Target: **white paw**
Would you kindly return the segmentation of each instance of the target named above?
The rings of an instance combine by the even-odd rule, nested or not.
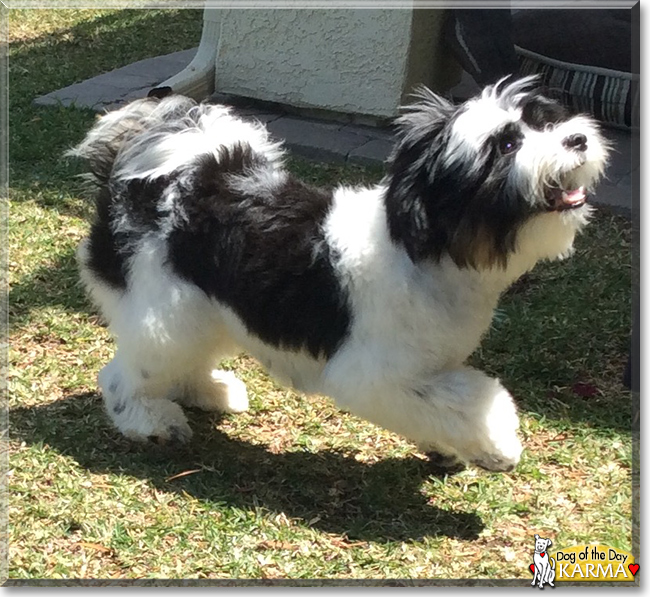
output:
[[[212,370],[210,374],[191,381],[186,385],[177,399],[184,405],[210,412],[239,413],[246,411],[249,405],[246,387],[232,372],[221,370]]]
[[[471,458],[470,462],[473,464],[489,471],[500,472],[505,472],[512,471],[519,462],[521,452],[522,450],[520,442],[517,454],[505,454],[496,450],[489,450]]]
[[[501,390],[495,396],[485,418],[485,431],[480,446],[480,451],[469,459],[474,464],[491,471],[512,471],[519,461],[523,450],[522,444],[517,435],[519,421],[514,403],[509,393],[505,390]]]
[[[161,443],[173,442],[178,443],[186,443],[193,435],[181,406],[171,401],[163,398],[136,397],[125,402],[123,410],[110,408],[107,400],[107,410],[118,430],[128,438],[138,441],[146,441],[153,439]]]
[[[501,460],[511,462],[513,466],[519,462],[523,449],[521,442],[515,431],[511,430],[510,432],[504,433],[501,437],[494,441],[494,446]]]
[[[245,412],[249,406],[246,385],[231,372],[222,370],[212,370],[211,377],[215,385],[221,387],[221,397],[219,410],[229,413],[238,413]]]

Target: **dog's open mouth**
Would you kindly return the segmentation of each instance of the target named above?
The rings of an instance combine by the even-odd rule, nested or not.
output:
[[[549,187],[545,194],[549,211],[562,211],[579,208],[586,203],[587,199],[586,191],[584,185],[574,189],[565,189],[557,187]]]

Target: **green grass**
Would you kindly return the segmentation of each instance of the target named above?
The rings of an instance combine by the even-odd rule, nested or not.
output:
[[[123,438],[107,423],[96,388],[97,371],[111,356],[114,344],[80,289],[73,253],[88,228],[89,207],[80,199],[73,169],[60,154],[81,138],[95,116],[88,111],[32,107],[33,97],[136,60],[198,44],[201,11],[11,10],[10,76],[11,170],[9,249],[11,340],[8,377],[10,430],[9,575],[10,579],[63,578],[357,578],[528,579],[534,532],[553,539],[555,548],[595,541],[631,551],[631,398],[619,383],[627,352],[630,321],[630,229],[627,221],[602,211],[578,242],[575,256],[567,262],[541,265],[504,297],[490,333],[471,361],[501,379],[515,396],[521,410],[521,433],[526,450],[521,463],[512,474],[491,474],[473,469],[443,479],[431,475],[427,460],[402,438],[335,409],[328,399],[300,395],[277,385],[245,354],[226,363],[249,385],[251,410],[243,415],[221,417],[190,412],[195,438],[183,449],[135,445]],[[303,177],[322,184],[376,180],[380,173],[359,168],[329,166],[293,160],[291,167]]]

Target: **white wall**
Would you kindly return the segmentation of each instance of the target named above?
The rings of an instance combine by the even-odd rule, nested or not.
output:
[[[421,82],[438,89],[448,86],[457,72],[441,54],[439,35],[442,11],[426,10],[284,9],[220,10],[221,25],[215,69],[215,91],[298,106],[382,117],[393,117],[413,86]]]

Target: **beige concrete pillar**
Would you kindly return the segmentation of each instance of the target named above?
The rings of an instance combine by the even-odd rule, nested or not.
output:
[[[440,34],[444,11],[424,9],[281,9],[221,10],[205,9],[204,35],[197,59],[203,64],[188,67],[191,75],[204,70],[207,54],[214,53],[214,91],[279,103],[295,107],[382,118],[393,118],[415,85],[424,84],[438,91],[444,91],[457,82],[461,71],[443,47]],[[183,93],[183,73],[165,83]]]

